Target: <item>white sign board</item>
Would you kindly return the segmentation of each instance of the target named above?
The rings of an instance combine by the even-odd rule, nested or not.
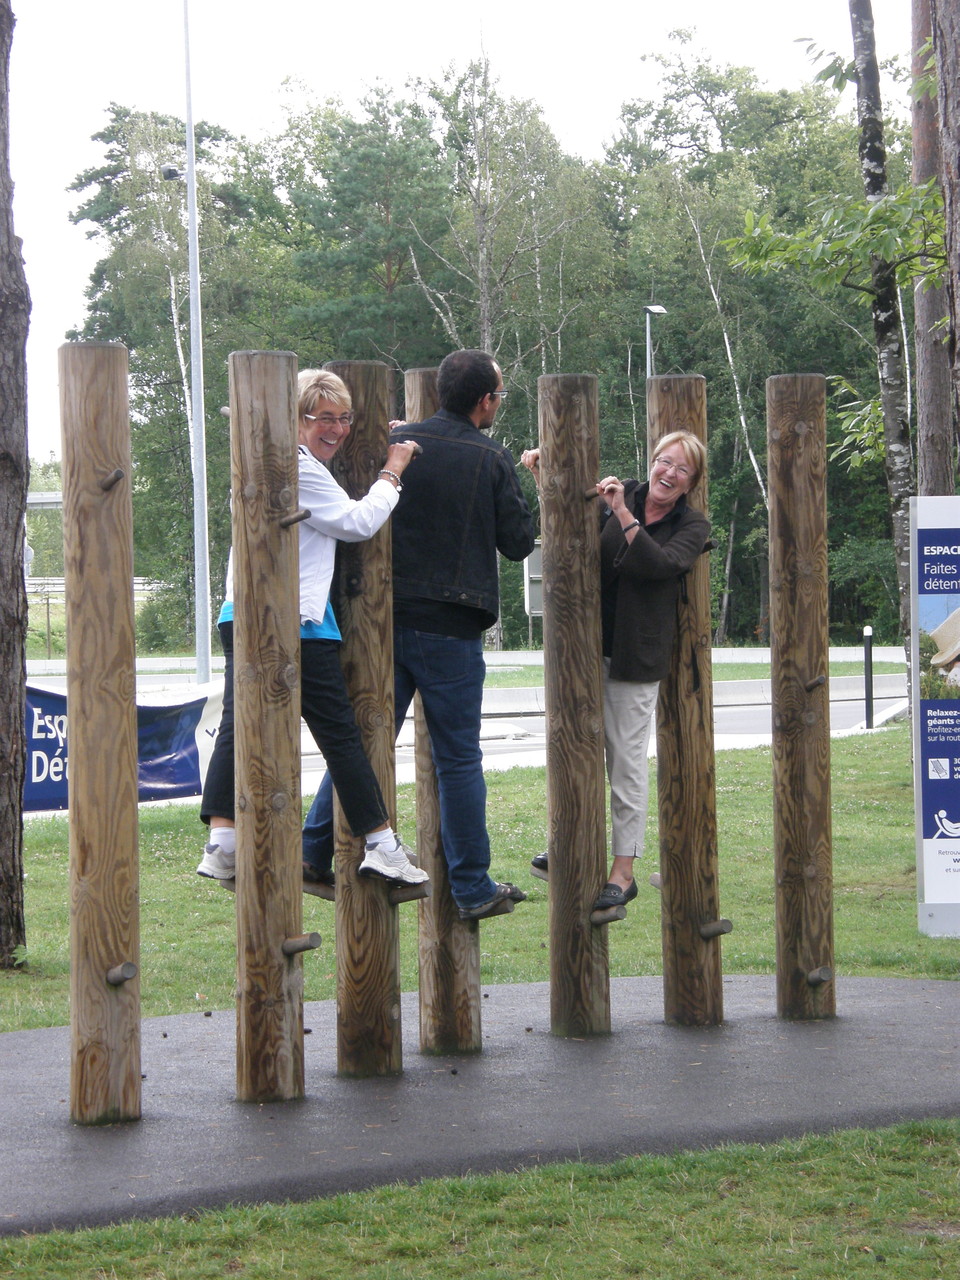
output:
[[[960,937],[960,497],[911,498],[912,671],[919,931],[931,937]]]
[[[542,549],[541,542],[538,538],[535,544],[534,549],[524,561],[524,591],[525,610],[529,617],[543,617],[542,556]]]

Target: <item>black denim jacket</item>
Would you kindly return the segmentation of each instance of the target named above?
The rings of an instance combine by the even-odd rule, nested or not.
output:
[[[506,447],[484,434],[467,418],[441,409],[435,416],[420,424],[407,424],[393,432],[392,440],[414,439],[424,451],[404,470],[402,492],[392,519],[394,600],[425,600],[481,610],[484,628],[493,624],[499,613],[497,552],[514,561],[523,561],[535,546],[534,520],[521,490],[513,457]]]

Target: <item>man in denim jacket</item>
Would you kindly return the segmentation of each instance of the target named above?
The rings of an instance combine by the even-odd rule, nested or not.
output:
[[[486,822],[486,793],[480,745],[481,702],[484,681],[483,632],[496,621],[499,611],[497,552],[516,562],[524,559],[535,546],[534,524],[509,449],[487,437],[505,394],[500,368],[487,352],[463,349],[446,356],[438,372],[439,413],[421,424],[402,424],[402,435],[423,447],[416,466],[407,470],[392,522],[396,723],[398,732],[416,691],[420,694],[432,746],[439,792],[441,835],[452,894],[464,921],[493,915],[504,900],[521,901],[526,896],[512,884],[494,882],[489,873],[491,854]],[[325,778],[304,828],[304,861],[320,861],[319,848],[332,840],[331,786]]]

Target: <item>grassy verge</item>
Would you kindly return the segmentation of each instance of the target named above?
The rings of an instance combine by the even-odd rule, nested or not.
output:
[[[732,1145],[709,1151],[632,1158],[609,1166],[556,1165],[518,1173],[397,1185],[300,1204],[269,1205],[0,1241],[0,1276],[29,1280],[177,1280],[233,1275],[248,1280],[335,1280],[362,1273],[366,1280],[704,1280],[817,1280],[885,1274],[904,1280],[938,1280],[960,1269],[960,1120],[938,1120],[873,1131],[850,1131],[763,1146]],[[897,725],[872,735],[834,741],[832,755],[836,954],[840,974],[957,977],[960,950],[955,940],[926,939],[917,933],[910,745],[907,725]],[[143,810],[141,840],[144,1015],[233,1005],[233,898],[194,876],[200,838],[195,806]],[[722,906],[736,929],[723,943],[726,972],[774,971],[773,898],[770,809],[770,751],[721,752],[717,760]],[[484,926],[483,978],[487,983],[546,979],[546,887],[526,875],[527,861],[542,843],[544,770],[524,769],[489,776],[491,829],[499,874],[524,883],[532,895],[510,918]],[[45,819],[27,824],[28,964],[20,973],[0,973],[2,1027],[52,1025],[67,1020],[67,872],[65,819]],[[658,900],[649,889],[610,935],[611,970],[619,974],[660,972]],[[305,962],[307,999],[333,996],[332,907],[305,899],[305,925],[324,933],[324,947]],[[402,925],[404,988],[415,986],[415,912],[405,907]],[[412,787],[398,796],[403,830],[412,831]]]
[[[541,687],[544,682],[544,670],[542,665],[529,665],[502,668],[492,665],[487,667],[486,686],[493,688],[514,688]],[[728,662],[714,662],[712,669],[714,682],[737,680],[770,680],[770,663]],[[855,661],[833,662],[830,667],[831,678],[863,675],[863,663]],[[904,663],[874,662],[873,667],[875,675],[904,673]]]
[[[960,1263],[960,1121],[933,1121],[877,1131],[853,1131],[765,1146],[735,1145],[712,1151],[627,1159],[608,1166],[556,1165],[517,1174],[427,1181],[415,1187],[393,1186],[303,1204],[264,1206],[72,1233],[0,1240],[0,1274],[25,1280],[126,1280],[237,1276],[247,1280],[335,1280],[362,1274],[366,1280],[620,1280],[785,1280],[887,1275],[902,1280],[929,1280],[957,1274]]]
[[[909,727],[902,723],[872,734],[833,740],[832,773],[836,966],[840,975],[954,978],[960,976],[960,948],[955,940],[927,938],[918,933]],[[203,839],[195,805],[142,809],[140,834],[142,1007],[145,1016],[233,1006],[235,950],[234,897],[194,874]],[[728,973],[774,973],[775,953],[770,750],[762,749],[718,752],[717,775],[721,910],[734,921],[734,932],[723,940],[723,968]],[[509,918],[492,922],[483,929],[482,980],[488,983],[544,982],[549,978],[547,885],[529,876],[529,859],[543,848],[545,820],[545,770],[525,768],[487,775],[495,876],[519,883],[530,896]],[[27,964],[18,971],[0,971],[0,1030],[60,1025],[69,1021],[68,871],[66,818],[31,819],[25,831]],[[641,893],[626,919],[610,933],[610,966],[613,976],[650,975],[662,972],[659,897],[645,882],[656,861],[649,851],[640,877]],[[321,932],[324,946],[304,959],[306,1000],[333,999],[335,992],[333,905],[305,896],[303,927]],[[417,988],[416,907],[401,907],[401,978],[404,991]],[[411,838],[415,829],[412,785],[398,790],[399,827]],[[646,849],[657,850],[655,778]]]

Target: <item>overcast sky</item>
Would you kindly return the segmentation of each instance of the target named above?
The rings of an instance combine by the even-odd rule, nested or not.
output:
[[[847,0],[806,0],[799,6],[774,5],[768,0],[687,0],[674,6],[599,0],[577,9],[492,0],[480,6],[442,3],[306,5],[302,0],[190,0],[190,46],[194,116],[252,137],[272,132],[282,125],[283,81],[291,77],[321,97],[338,96],[349,108],[378,80],[399,89],[412,76],[431,77],[486,52],[505,95],[533,98],[567,151],[593,160],[614,135],[622,102],[655,93],[656,69],[641,56],[668,50],[667,34],[679,25],[695,31],[697,47],[722,64],[750,66],[769,87],[793,87],[810,77],[810,63],[798,38],[850,56],[851,40]],[[11,163],[15,185],[15,225],[22,238],[33,307],[28,353],[30,455],[41,460],[60,452],[56,354],[67,330],[83,321],[85,287],[95,256],[83,233],[67,220],[78,199],[65,191],[75,176],[103,154],[89,138],[105,124],[108,103],[184,116],[184,0],[88,0],[13,0],[17,19],[11,61]],[[908,0],[873,0],[879,56],[909,55],[910,7]]]

